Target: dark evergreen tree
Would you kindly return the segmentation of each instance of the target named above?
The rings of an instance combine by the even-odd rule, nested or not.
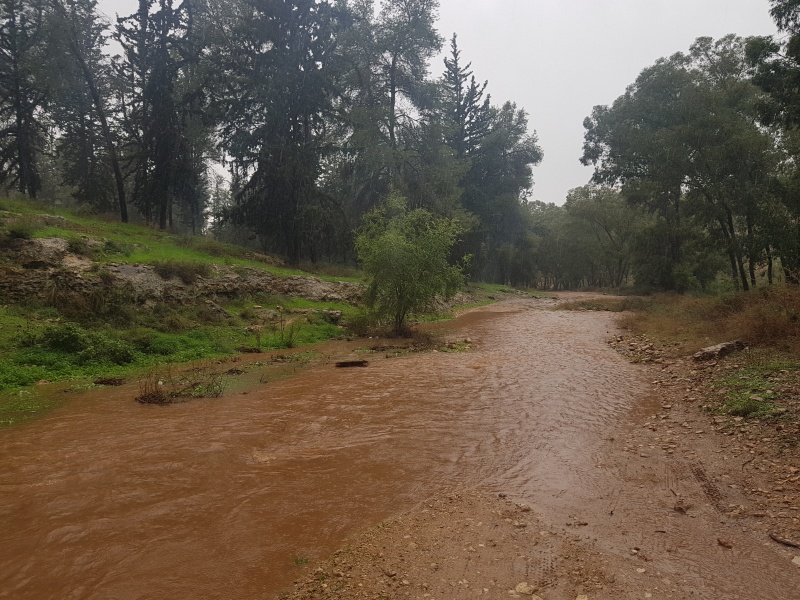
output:
[[[118,20],[115,37],[124,49],[124,58],[116,63],[120,92],[119,104],[126,136],[126,153],[129,172],[133,173],[133,201],[148,221],[155,221],[161,229],[174,224],[173,211],[176,206],[188,216],[184,219],[195,229],[201,226],[202,204],[207,200],[205,171],[211,124],[206,117],[206,80],[197,67],[204,53],[202,42],[197,39],[195,22],[199,1],[185,0],[176,6],[172,0],[140,0],[138,13]]]
[[[46,128],[42,113],[50,96],[43,71],[48,67],[44,5],[39,0],[0,0],[0,183],[8,188],[15,188],[21,193],[36,197],[42,184],[37,157],[42,150]]]
[[[73,195],[80,201],[101,210],[113,209],[115,194],[122,222],[128,221],[125,185],[117,151],[117,140],[111,128],[107,106],[110,95],[109,78],[109,64],[102,50],[108,38],[107,27],[98,14],[96,0],[49,0],[53,9],[52,28],[54,45],[60,52],[57,60],[60,76],[56,85],[54,105],[52,109],[53,118],[61,133],[57,145],[63,168],[64,183],[74,188]]]
[[[237,47],[216,47],[214,59],[218,72],[225,74],[218,101],[222,122],[221,133],[222,147],[242,181],[232,212],[233,219],[258,233],[265,248],[282,250],[292,263],[297,263],[305,253],[318,225],[314,216],[326,215],[335,220],[339,211],[333,199],[321,191],[320,182],[322,157],[328,152],[327,128],[334,114],[334,93],[330,68],[335,59],[337,22],[334,9],[328,2],[267,0],[244,0],[233,30]]]
[[[489,95],[484,96],[489,81],[479,85],[470,69],[471,63],[461,66],[461,53],[457,45],[457,36],[454,34],[451,40],[451,57],[444,57],[445,71],[442,81],[443,97],[442,102],[447,131],[445,138],[448,144],[459,158],[474,155],[489,132],[491,127],[492,113]]]

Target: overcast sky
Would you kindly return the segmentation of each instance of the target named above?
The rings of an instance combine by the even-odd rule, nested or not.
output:
[[[530,128],[537,133],[546,158],[535,170],[533,198],[563,204],[568,190],[588,183],[592,170],[579,164],[583,137],[583,119],[590,114],[593,106],[612,103],[643,69],[662,57],[686,50],[698,36],[718,38],[731,32],[744,36],[774,34],[776,29],[770,17],[768,0],[440,0],[439,32],[448,42],[453,33],[457,33],[463,61],[471,62],[476,79],[489,81],[488,89],[496,105],[511,100],[528,111]],[[136,0],[100,0],[101,9],[112,18],[115,12],[126,15],[136,10]],[[443,70],[442,59],[437,59],[431,67],[432,74],[439,76]]]

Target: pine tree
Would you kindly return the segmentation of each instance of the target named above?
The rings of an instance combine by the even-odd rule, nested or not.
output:
[[[36,197],[42,185],[38,164],[38,155],[41,151],[46,128],[43,122],[43,111],[49,98],[49,92],[42,71],[46,63],[45,14],[44,7],[38,0],[0,0],[0,134],[0,183],[10,188],[15,187],[20,193]]]
[[[74,197],[101,210],[109,210],[113,205],[113,196],[115,192],[122,222],[127,222],[128,217],[125,185],[117,151],[117,142],[108,119],[107,99],[110,95],[108,73],[110,67],[102,50],[108,38],[107,27],[98,14],[96,0],[50,0],[54,9],[53,22],[56,43],[60,50],[61,76],[53,109],[54,119],[62,133],[58,141],[59,153],[64,163],[64,182],[75,188]]]
[[[457,45],[457,36],[454,34],[451,40],[451,56],[443,58],[446,69],[442,80],[443,96],[442,100],[444,115],[449,127],[446,137],[447,142],[459,158],[474,154],[490,130],[492,114],[489,95],[484,96],[489,81],[479,85],[470,69],[471,63],[461,67],[461,53]]]

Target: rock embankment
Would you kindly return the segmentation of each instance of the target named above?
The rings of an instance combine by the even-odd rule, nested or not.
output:
[[[150,265],[113,263],[101,265],[69,251],[69,243],[59,238],[18,240],[12,245],[4,249],[5,259],[0,267],[0,302],[11,303],[28,302],[35,299],[46,302],[54,297],[72,294],[86,296],[111,290],[121,291],[132,303],[162,302],[186,304],[202,300],[222,300],[268,294],[300,297],[316,301],[341,302],[357,302],[363,294],[363,285],[352,282],[330,282],[309,276],[279,276],[254,267],[215,265],[207,277],[198,276],[194,282],[186,283],[175,277],[165,280]]]

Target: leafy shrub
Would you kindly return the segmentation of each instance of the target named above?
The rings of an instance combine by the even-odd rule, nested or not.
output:
[[[155,334],[151,340],[146,352],[150,354],[166,356],[176,354],[182,350],[184,346],[178,338],[162,334]]]
[[[195,283],[198,277],[206,277],[210,275],[211,269],[208,264],[199,262],[178,260],[169,260],[155,262],[153,266],[157,274],[166,280],[176,277],[180,279],[184,284],[189,285]]]
[[[108,363],[120,365],[129,364],[136,359],[135,348],[127,342],[110,338],[102,333],[88,333],[75,323],[63,323],[46,327],[39,336],[31,336],[23,341],[23,345],[32,346],[31,350],[22,356],[23,360],[32,364],[55,366],[59,363],[72,362],[82,365],[101,363]],[[69,355],[66,359],[63,354]]]
[[[429,311],[436,296],[450,297],[464,284],[462,268],[448,263],[448,258],[462,228],[455,220],[442,219],[423,209],[407,210],[404,198],[392,197],[383,207],[373,210],[365,216],[356,241],[356,249],[365,271],[371,279],[366,298],[367,303],[379,318],[391,320],[395,334],[405,331],[407,318],[412,314]]]
[[[45,367],[13,364],[9,361],[0,361],[0,390],[31,385],[49,376],[49,372]]]
[[[63,352],[76,354],[88,348],[91,342],[90,336],[81,327],[74,323],[65,323],[46,327],[42,333],[40,343],[52,349]]]
[[[346,328],[358,337],[364,337],[373,333],[377,325],[376,320],[373,314],[365,310],[363,310],[347,317],[345,323]]]
[[[158,334],[154,331],[150,329],[142,327],[138,327],[129,330],[124,333],[123,336],[126,342],[127,342],[138,351],[144,354],[149,354],[153,341]]]
[[[85,239],[79,238],[73,238],[68,241],[67,249],[70,253],[91,258],[93,258],[94,254],[92,250],[88,244]]]
[[[126,342],[109,338],[101,334],[94,334],[90,336],[90,342],[88,346],[77,355],[77,362],[81,365],[103,363],[109,363],[119,365],[129,364],[135,360],[136,356],[135,352],[132,346]]]

